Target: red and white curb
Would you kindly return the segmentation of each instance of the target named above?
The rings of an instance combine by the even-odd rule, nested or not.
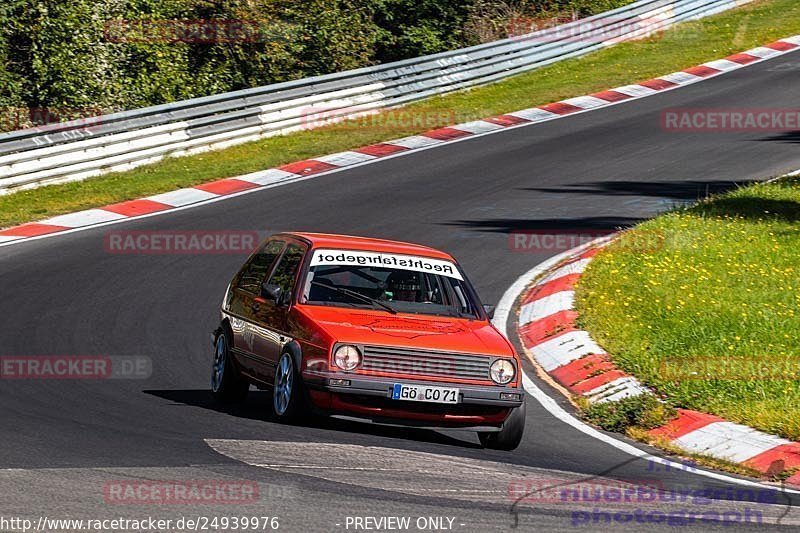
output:
[[[566,256],[549,268],[533,283],[521,293],[517,321],[517,334],[528,356],[547,374],[572,394],[586,397],[592,403],[609,402],[649,392],[636,378],[617,368],[609,355],[592,339],[590,334],[576,326],[577,314],[574,307],[574,288],[589,262],[609,242],[609,238],[603,238]],[[800,444],[707,414],[680,408],[677,417],[665,425],[650,431],[651,435],[665,439],[686,452],[702,454],[742,464],[762,473],[773,475],[782,471],[800,468]],[[800,488],[800,470],[786,482]]]
[[[404,138],[380,143],[352,150],[288,164],[280,167],[216,181],[144,198],[58,216],[10,228],[0,231],[0,246],[84,229],[201,205],[248,193],[334,172],[463,140],[560,118],[650,96],[691,84],[796,50],[800,47],[800,35],[779,40],[768,45],[636,84],[630,85],[485,119],[441,128]]]

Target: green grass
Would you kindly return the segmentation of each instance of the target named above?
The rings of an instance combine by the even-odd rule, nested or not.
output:
[[[664,396],[671,405],[700,410],[795,440],[800,440],[800,180],[794,179],[745,187],[648,221],[629,231],[593,260],[579,284],[576,297],[582,324],[613,357],[618,364]]]
[[[423,118],[422,123],[402,124],[392,127],[372,127],[356,122],[266,139],[203,155],[170,159],[126,172],[105,175],[82,182],[44,187],[0,197],[0,228],[59,214],[158,193],[271,167],[297,160],[355,148],[372,143],[418,133],[432,128],[535,106],[647,79],[800,33],[800,3],[795,0],[763,0],[742,8],[697,22],[687,23],[649,39],[623,44],[577,59],[563,62],[492,85],[428,100],[404,108],[411,116]],[[367,124],[380,124],[388,121],[386,115],[369,120]]]
[[[633,428],[645,431],[662,426],[675,417],[676,413],[671,406],[662,402],[651,394],[641,394],[616,401],[597,403],[591,403],[580,397],[579,405],[586,420],[595,425],[607,431],[624,433]]]

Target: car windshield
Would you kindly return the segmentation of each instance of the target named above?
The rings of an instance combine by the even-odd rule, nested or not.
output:
[[[479,317],[478,308],[468,287],[456,265],[451,262],[423,257],[359,251],[325,250],[315,250],[301,297],[301,303],[347,307],[372,308],[394,313],[409,313],[468,318]]]

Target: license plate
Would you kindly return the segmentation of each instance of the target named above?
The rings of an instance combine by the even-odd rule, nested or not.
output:
[[[456,404],[459,400],[459,389],[455,388],[435,387],[431,386],[417,385],[395,384],[393,388],[392,395],[392,400],[401,400],[438,403]]]

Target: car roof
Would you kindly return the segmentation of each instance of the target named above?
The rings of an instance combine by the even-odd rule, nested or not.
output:
[[[448,254],[430,247],[411,243],[381,239],[347,235],[301,232],[286,232],[282,234],[297,237],[309,241],[314,249],[326,248],[352,250],[370,251],[409,255],[417,255],[432,258],[442,259],[455,262],[454,258]]]

